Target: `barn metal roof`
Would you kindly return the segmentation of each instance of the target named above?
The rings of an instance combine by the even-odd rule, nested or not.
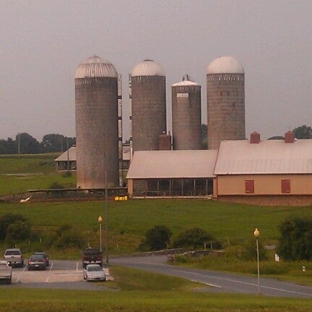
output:
[[[68,150],[63,153],[57,158],[54,160],[55,162],[66,161],[76,161],[76,148],[77,147],[73,146],[68,149]]]
[[[213,171],[217,155],[217,150],[180,150],[178,151],[136,151],[130,164],[130,167],[127,175],[127,179],[147,179],[190,178],[209,178],[214,177]]]
[[[218,156],[214,173],[216,175],[254,174],[312,174],[312,140],[297,140],[293,143],[287,143],[283,140],[269,140],[261,141],[257,144],[252,144],[246,140],[237,140],[233,141],[222,141],[220,145]]]
[[[68,151],[69,151],[69,155],[66,151],[59,156],[59,157],[54,160],[55,162],[66,161],[68,160],[68,155],[70,161],[76,161],[76,146],[72,146]],[[130,146],[123,146],[123,160],[125,160],[129,161],[130,159]]]

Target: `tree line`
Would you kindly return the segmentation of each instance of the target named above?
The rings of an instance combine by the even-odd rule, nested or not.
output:
[[[1,139],[0,142],[0,154],[38,154],[45,153],[64,152],[69,148],[76,144],[76,138],[72,137],[66,137],[60,134],[50,134],[44,135],[42,141],[40,142],[29,134],[27,133],[20,133],[16,135],[15,139],[9,138],[7,140]]]
[[[16,135],[15,139],[9,138],[7,140],[1,139],[0,142],[0,154],[38,154],[43,153],[64,152],[69,148],[76,144],[76,137],[66,137],[60,134],[46,134],[43,138],[41,142],[39,142],[28,133],[20,133]],[[312,139],[312,130],[311,126],[302,125],[292,130],[296,139]],[[201,126],[202,146],[203,150],[207,148],[207,125],[203,124]],[[269,139],[285,139],[281,136],[274,136]]]

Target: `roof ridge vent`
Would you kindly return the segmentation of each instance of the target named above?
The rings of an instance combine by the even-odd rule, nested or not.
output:
[[[260,142],[260,134],[257,132],[255,131],[251,133],[250,136],[250,143],[253,144],[259,144]]]
[[[295,139],[294,140],[294,135],[292,131],[289,131],[285,133],[285,143],[294,143]]]

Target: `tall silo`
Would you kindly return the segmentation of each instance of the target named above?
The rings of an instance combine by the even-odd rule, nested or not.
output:
[[[245,139],[245,99],[244,76],[244,70],[240,63],[234,58],[230,56],[226,56],[215,59],[207,68],[207,115],[208,137],[208,149],[218,149],[219,145],[222,140],[241,140]]]
[[[201,131],[201,86],[194,82],[190,81],[187,75],[181,81],[172,85],[172,121],[173,143],[173,150],[199,150],[202,148]]]
[[[109,62],[97,56],[94,56],[87,59],[86,61],[79,65],[75,73],[75,100],[76,122],[76,143],[77,165],[77,187],[84,189],[92,189],[103,188],[107,186],[118,186],[118,173],[119,169],[118,162],[118,74],[114,66]]]
[[[158,150],[159,146],[159,136],[166,131],[166,79],[164,69],[157,63],[152,60],[145,60],[134,67],[134,68],[131,74],[131,108],[132,152],[146,150]]]

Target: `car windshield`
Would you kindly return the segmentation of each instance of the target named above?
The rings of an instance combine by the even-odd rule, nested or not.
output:
[[[99,266],[88,266],[87,269],[89,271],[102,271],[103,269]]]
[[[35,256],[31,256],[31,261],[44,261],[44,259],[42,255],[33,255]]]
[[[47,255],[43,252],[36,252],[35,255],[42,255],[43,257],[47,257]]]
[[[17,250],[8,250],[10,251],[6,251],[5,255],[20,255],[20,252]]]

